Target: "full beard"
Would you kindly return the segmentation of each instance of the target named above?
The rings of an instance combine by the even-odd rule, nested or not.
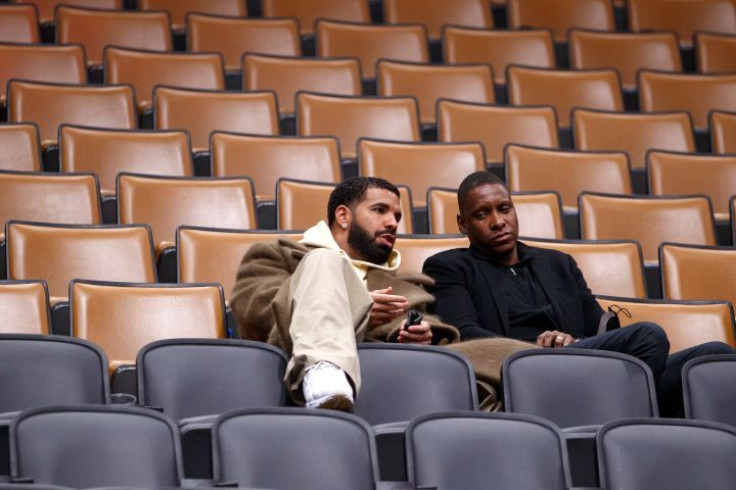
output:
[[[387,246],[376,242],[375,237],[370,235],[366,230],[354,222],[350,226],[347,241],[351,248],[368,262],[376,264],[382,264],[387,261],[392,251],[392,247]],[[385,231],[380,231],[377,235],[388,233]]]

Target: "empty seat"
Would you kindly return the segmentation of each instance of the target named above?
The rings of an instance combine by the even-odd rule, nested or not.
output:
[[[295,96],[298,91],[308,91],[333,95],[357,96],[362,94],[360,68],[358,60],[353,58],[335,59],[295,58],[268,56],[249,54],[243,57],[243,89],[248,90],[272,90],[276,93],[281,114],[294,114]]]
[[[197,89],[224,90],[225,86],[223,61],[220,55],[212,53],[162,53],[109,47],[104,50],[105,84],[131,84],[136,92],[140,111],[151,108],[154,86],[161,85],[183,88]]]
[[[61,6],[56,11],[56,40],[58,44],[81,44],[85,47],[88,63],[98,65],[102,63],[104,47],[109,46],[142,49],[154,51],[172,51],[172,37],[168,14],[161,12],[111,11],[91,9],[83,9]]]
[[[619,313],[618,317],[622,326],[626,326],[638,322],[653,322],[661,326],[667,335],[670,345],[670,352],[676,352],[708,342],[719,341],[734,345],[734,315],[733,308],[728,301],[685,301],[634,299],[630,298],[609,296],[599,296],[598,301],[604,309],[614,306],[625,309],[629,314]]]
[[[421,63],[429,62],[428,42],[426,28],[419,25],[366,25],[325,21],[319,21],[316,25],[316,31],[315,35],[317,55],[321,57],[356,57],[361,61],[362,77],[372,79],[376,77],[376,62],[380,59]]]
[[[269,92],[257,92],[249,93],[196,90],[188,90],[165,87],[159,87],[154,90],[154,125],[156,129],[185,129],[191,134],[192,148],[197,151],[209,149],[210,134],[214,131],[227,131],[266,135],[278,135],[278,118],[275,93]]]
[[[189,137],[187,133],[182,131],[140,131],[97,129],[79,126],[63,125],[60,129],[60,164],[61,172],[91,172],[97,175],[102,196],[115,195],[116,179],[119,172],[175,176],[192,176],[192,167]]]
[[[144,225],[122,226],[101,226],[55,225],[19,222],[9,222],[6,227],[8,279],[44,279],[47,283],[52,300],[67,297],[71,280],[78,278],[118,281],[156,282],[153,249],[150,228]]]
[[[39,128],[42,145],[46,146],[57,142],[59,127],[63,124],[81,124],[101,128],[136,129],[137,121],[133,90],[130,86],[82,86],[74,85],[33,83],[13,80],[8,85],[8,121],[13,122],[35,122]]]
[[[642,246],[645,264],[656,264],[658,259],[658,248],[661,243],[671,241],[694,244],[715,245],[715,232],[711,205],[709,199],[703,196],[664,197],[623,196],[603,194],[582,193],[579,199],[581,234],[582,238],[592,240],[609,239],[629,239],[638,240]]]
[[[340,159],[337,139],[330,137],[293,138],[244,135],[232,133],[214,132],[211,141],[211,153],[213,173],[214,177],[231,177],[248,176],[253,180],[258,201],[274,201],[276,181],[281,178],[308,180],[331,183],[338,183],[341,179]]]
[[[602,31],[615,31],[615,21],[613,5],[609,0],[568,0],[553,7],[545,0],[508,0],[508,26],[515,29],[524,28],[546,28],[551,30],[554,35],[555,42],[565,42],[569,28],[583,28]]]
[[[420,141],[420,134],[418,106],[416,100],[410,97],[379,98],[375,97],[343,97],[304,93],[299,93],[297,97],[297,134],[304,136],[316,136],[333,135],[340,141],[341,157],[353,159],[357,156],[357,144],[359,138],[377,138],[401,141]]]
[[[736,153],[736,113],[717,111],[711,111],[709,121],[711,133],[712,151],[717,154],[725,154]]]
[[[692,120],[687,112],[653,113],[648,114],[630,113],[621,113],[576,109],[572,115],[575,146],[579,150],[598,151],[622,151],[627,153],[633,170],[643,170],[646,166],[646,153],[653,149],[687,152],[695,152],[695,143]]]
[[[583,69],[614,68],[620,73],[623,90],[636,91],[637,85],[637,71],[642,68],[661,71],[682,72],[682,65],[677,36],[671,32],[619,33],[589,31],[574,29],[569,33],[570,53],[570,64],[573,69]]]
[[[728,111],[736,110],[736,74],[716,75],[676,74],[655,72],[643,70],[639,74],[640,107],[642,112],[687,111],[691,114],[695,129],[701,131],[708,130],[708,113],[715,109]]]
[[[406,236],[397,238],[393,247],[401,252],[402,259],[398,271],[418,273],[422,271],[425,260],[431,256],[443,251],[456,248],[469,247],[469,242],[466,236],[443,237],[441,236],[418,237]]]
[[[572,256],[577,264],[593,294],[643,299],[647,298],[647,293],[641,247],[638,242],[621,240],[615,241],[540,240],[532,238],[522,240],[526,245],[557,250]],[[619,319],[623,321],[627,319],[620,315]],[[634,321],[642,321],[648,319],[641,318]]]
[[[38,14],[37,8],[33,5],[28,4],[18,5],[10,5],[4,4],[0,6],[0,41],[12,43],[40,43],[40,34]]]
[[[144,223],[149,224],[153,232],[154,242],[158,251],[174,243],[178,225],[188,225],[243,229],[257,228],[255,212],[255,194],[251,180],[247,178],[212,178],[206,179],[152,176],[132,174],[119,174],[117,187],[119,220],[121,224]]]
[[[442,33],[443,26],[448,25],[489,29],[493,27],[493,21],[489,2],[485,0],[456,0],[452,2],[441,0],[384,0],[383,7],[384,21],[389,24],[421,24],[427,27],[429,37],[433,39],[439,39]]]
[[[736,36],[732,35],[718,34],[706,32],[699,32],[695,34],[695,48],[698,72],[705,74],[732,73],[736,70]]]
[[[382,96],[414,96],[418,101],[421,123],[431,125],[436,123],[435,108],[438,99],[443,98],[468,102],[493,103],[495,99],[492,70],[488,65],[471,65],[455,66],[401,63],[381,60],[377,65],[378,94]]]
[[[18,124],[6,124],[0,125],[0,169],[4,170],[23,171],[41,171],[41,152],[39,132],[38,127],[32,123],[20,123]]]
[[[563,209],[568,212],[576,212],[578,195],[583,191],[598,192],[607,192],[619,194],[632,194],[629,160],[624,152],[590,152],[544,149],[514,145],[506,146],[505,159],[506,177],[510,191],[532,191],[553,190],[558,192],[562,199]]]
[[[418,207],[426,207],[425,197],[428,188],[438,183],[442,183],[450,187],[457,188],[466,175],[485,169],[485,160],[482,147],[479,143],[399,143],[366,139],[361,139],[359,145],[359,167],[361,175],[381,177],[395,183],[407,185],[415,195],[414,204]]]
[[[551,70],[509,66],[507,72],[507,79],[510,103],[514,105],[550,105],[556,108],[560,127],[565,128],[570,127],[570,110],[575,107],[590,108],[614,111],[623,111],[623,105],[620,81],[617,72],[611,69],[570,71],[564,70]]]
[[[730,247],[699,247],[668,243],[661,246],[660,253],[663,294],[664,298],[679,300],[712,300],[717,299],[726,300],[736,305],[736,286],[733,280],[734,268],[736,264],[736,250]]]
[[[367,2],[360,0],[314,0],[307,2],[299,0],[262,0],[262,9],[263,17],[295,17],[299,22],[301,35],[312,35],[315,31],[315,20],[320,19],[327,19],[350,22],[367,23],[371,21],[369,8]]]
[[[145,11],[157,11],[162,10],[167,12],[171,18],[172,26],[173,30],[183,30],[186,24],[186,18],[187,14],[192,13],[214,14],[223,16],[242,17],[246,17],[246,3],[241,0],[140,0],[138,4],[139,9]]]
[[[29,280],[25,281],[0,281],[0,317],[4,318],[0,328],[0,332],[5,333],[46,334],[50,333],[50,315],[48,290],[44,281]],[[0,412],[8,411],[0,407]]]
[[[76,337],[89,340],[100,346],[107,354],[111,372],[122,366],[135,364],[135,358],[142,347],[153,341],[174,338],[225,338],[225,312],[222,288],[215,284],[153,284],[119,283],[74,280],[70,287],[72,331]]]
[[[728,355],[710,355],[692,359],[684,365],[682,374],[685,417],[691,419],[707,420],[736,426],[736,412],[733,405],[730,401],[732,394],[731,387],[736,380],[734,380],[736,356]]]
[[[555,57],[553,41],[550,31],[541,29],[519,30],[496,30],[464,28],[452,26],[446,26],[443,31],[443,39],[444,59],[447,64],[485,63],[491,66],[494,74],[494,80],[497,85],[506,86],[506,67],[511,64],[544,68],[555,68]]]
[[[729,201],[736,193],[736,156],[721,156],[653,151],[649,151],[648,156],[648,176],[650,193],[657,196],[699,194],[707,195],[712,202],[715,219],[720,222],[728,222],[730,216],[729,207]]]
[[[10,0],[10,3],[29,3],[33,4],[37,7],[39,14],[39,23],[44,24],[53,23],[55,11],[58,5],[65,5],[83,8],[113,10],[121,10],[123,7],[123,0],[28,0]]]

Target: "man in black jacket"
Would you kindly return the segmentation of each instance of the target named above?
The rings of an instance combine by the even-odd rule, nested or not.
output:
[[[426,260],[423,271],[437,282],[430,290],[436,297],[435,311],[445,322],[458,326],[463,340],[485,337],[506,337],[530,341],[543,348],[581,348],[607,350],[631,355],[645,362],[651,369],[658,386],[661,415],[675,415],[681,411],[681,367],[688,360],[705,354],[736,353],[734,349],[722,342],[710,342],[668,356],[669,343],[663,330],[656,324],[643,322],[597,335],[604,314],[572,257],[561,252],[527,246],[518,241],[518,220],[509,192],[502,180],[487,172],[476,172],[465,178],[458,191],[459,212],[458,223],[460,231],[468,236],[471,247],[442,252]]]

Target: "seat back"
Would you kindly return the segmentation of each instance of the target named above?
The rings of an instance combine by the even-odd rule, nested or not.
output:
[[[616,71],[612,69],[590,70],[552,70],[514,66],[509,66],[507,70],[507,79],[510,103],[514,105],[550,105],[556,108],[560,127],[565,128],[570,127],[570,110],[577,107],[599,109],[613,111],[623,111],[623,105],[620,80]]]
[[[570,487],[570,477],[567,453],[562,433],[553,424],[538,418],[516,414],[447,412],[427,415],[412,421],[407,429],[407,460],[409,480],[419,487],[435,485],[439,488],[483,488],[492,480],[494,488],[501,490],[512,490],[520,488],[541,488],[562,490]],[[527,456],[539,463],[531,469],[524,460]],[[446,447],[454,447],[453,451],[447,452]],[[523,453],[525,458],[518,458]]]
[[[171,18],[172,26],[173,30],[183,30],[186,26],[186,16],[191,12],[196,12],[200,13],[234,17],[245,17],[247,13],[246,10],[246,3],[240,0],[145,0],[141,0],[137,7],[141,10],[147,11],[151,10],[156,11],[162,10],[167,12]]]
[[[293,17],[299,21],[301,35],[313,35],[316,29],[315,24],[318,19],[329,19],[339,21],[361,23],[370,23],[371,19],[368,5],[364,2],[359,0],[318,0],[307,2],[296,0],[262,0],[263,17]]]
[[[155,284],[119,283],[73,280],[70,287],[71,317],[72,332],[76,337],[89,340],[100,346],[107,353],[111,372],[120,366],[134,364],[137,355],[141,348],[153,341],[175,338],[225,338],[225,312],[222,288],[216,284]]]
[[[644,169],[646,165],[646,153],[651,149],[657,149],[695,153],[695,144],[692,121],[687,112],[656,113],[646,114],[621,113],[576,109],[572,113],[575,147],[580,150],[599,151],[622,151],[628,154],[633,169]]]
[[[523,239],[525,244],[537,247],[557,250],[570,255],[574,258],[593,294],[645,299],[647,295],[641,247],[636,241],[572,241]]]
[[[3,395],[0,399],[0,413],[24,410],[35,407],[68,404],[107,404],[110,393],[109,380],[107,372],[107,358],[100,348],[89,342],[68,337],[57,336],[1,333],[0,338],[0,351],[3,361],[0,371],[0,385]]]
[[[43,281],[30,280],[26,281],[0,281],[0,315],[4,320],[0,327],[0,333],[17,333],[45,335],[50,333],[50,315],[48,289]],[[6,411],[0,408],[0,412]]]
[[[139,108],[144,109],[151,108],[154,86],[163,85],[182,88],[220,90],[225,88],[223,60],[219,54],[213,53],[165,53],[108,47],[104,49],[105,80],[106,84],[129,84],[133,86],[138,97]]]
[[[648,366],[640,360],[630,356],[608,351],[580,349],[534,349],[515,353],[505,359],[502,368],[502,376],[505,408],[507,412],[528,414],[542,417],[563,428],[598,425],[613,420],[628,417],[658,417],[658,412],[653,375]]]
[[[6,124],[0,125],[0,147],[2,150],[0,153],[0,169],[4,170],[23,171],[31,171],[36,172],[41,171],[41,151],[38,127],[32,123],[20,123],[18,124]]]
[[[76,45],[62,46],[49,45],[0,44],[0,99],[4,98],[7,82],[12,78],[30,81],[53,82],[75,84],[85,84],[87,80],[87,70],[83,46]]]
[[[405,236],[397,238],[394,248],[400,251],[402,258],[399,268],[399,272],[411,272],[418,273],[422,271],[425,260],[429,257],[442,251],[469,246],[469,242],[466,236],[428,236],[424,237],[420,236]]]
[[[712,152],[716,154],[727,154],[736,153],[736,113],[717,111],[711,111],[709,120],[711,133]]]
[[[448,25],[491,29],[493,25],[493,20],[488,3],[484,0],[458,0],[451,2],[440,0],[385,0],[384,5],[384,19],[387,24],[421,24],[427,27],[430,38],[437,39],[441,37],[443,26]]]
[[[685,417],[689,419],[706,420],[736,426],[736,412],[730,400],[732,392],[731,387],[736,380],[734,376],[736,372],[734,364],[736,358],[731,355],[710,355],[692,359],[683,366],[682,376]]]
[[[196,14],[192,13],[187,16],[187,34],[188,52],[217,52],[223,56],[226,70],[240,71],[243,53],[254,53],[284,56],[300,56],[301,52],[298,22],[294,19],[289,18],[279,19],[270,19],[236,18]]]
[[[664,419],[654,420],[644,420],[633,419],[612,422],[601,428],[596,437],[599,470],[601,486],[608,488],[625,488],[633,490],[642,490],[654,488],[667,488],[673,490],[683,490],[693,488],[706,488],[714,490],[725,490],[731,488],[731,482],[736,481],[736,468],[731,463],[729,454],[736,450],[736,430],[729,426],[702,421]]]
[[[113,10],[123,10],[123,0],[32,0],[28,2],[24,0],[10,0],[10,3],[33,3],[37,7],[39,14],[39,23],[46,24],[54,23],[55,8],[59,5],[64,5],[82,8]]]
[[[657,264],[658,248],[661,243],[670,241],[704,245],[715,245],[715,233],[712,209],[709,199],[705,196],[662,197],[626,196],[586,193],[581,193],[579,200],[581,238],[588,240],[637,240],[641,243],[645,264]]]
[[[568,0],[551,9],[546,0],[508,0],[508,26],[515,29],[524,28],[546,28],[551,29],[554,35],[555,42],[565,42],[569,28],[583,28],[602,31],[615,31],[615,19],[612,1],[604,0]]]
[[[67,298],[70,280],[77,278],[122,281],[155,282],[156,274],[150,228],[144,225],[122,226],[100,226],[54,225],[10,221],[6,226],[7,269],[8,279],[41,279],[46,280],[51,297]]]
[[[468,65],[456,66],[402,63],[382,60],[377,63],[378,94],[382,96],[412,96],[416,98],[419,106],[421,124],[432,124],[436,123],[435,107],[438,99],[443,98],[487,104],[495,102],[495,97],[492,70],[488,65]]]
[[[129,487],[150,488],[179,486],[183,478],[182,459],[179,436],[176,426],[170,419],[154,411],[129,406],[101,407],[70,406],[40,408],[24,412],[11,423],[11,472],[14,477],[32,478],[34,482],[69,486],[75,488],[104,487]]]
[[[632,193],[630,169],[627,154],[619,152],[588,152],[544,149],[511,144],[506,147],[505,156],[505,171],[509,189],[513,191],[530,191],[553,190],[558,191],[562,199],[563,209],[572,212],[577,211],[577,199],[579,194],[584,191],[628,194]]]
[[[112,11],[58,6],[55,17],[57,44],[80,44],[84,46],[88,62],[94,64],[101,64],[103,59],[103,51],[106,46],[112,46],[159,51],[172,51],[172,36],[168,14],[164,12]]]
[[[661,245],[660,253],[663,294],[664,298],[679,300],[706,300],[721,299],[736,304],[736,286],[733,280],[733,276],[736,263],[736,250],[730,247],[699,247],[670,243]]]
[[[282,406],[286,405],[287,395],[283,377],[286,367],[287,359],[284,353],[275,347],[259,342],[231,340],[177,339],[153,342],[142,348],[137,357],[138,392],[140,405],[161,407],[166,415],[176,420],[192,417],[219,414],[235,408]]]
[[[278,135],[278,116],[275,93],[269,92],[222,92],[199,90],[188,90],[158,86],[154,91],[154,128],[159,129],[186,129],[190,134],[194,151],[208,150],[211,133],[215,131],[227,131],[265,135]]]
[[[729,73],[736,71],[736,63],[733,58],[736,58],[736,36],[706,32],[699,32],[694,35],[697,66],[698,73],[708,74]]]
[[[185,131],[137,131],[99,129],[77,126],[63,125],[60,129],[59,151],[61,172],[91,172],[97,175],[103,195],[115,194],[117,174],[121,172],[176,176],[192,176],[192,166],[189,136]]]
[[[57,142],[59,127],[63,124],[81,124],[101,128],[132,129],[137,128],[137,117],[132,87],[123,85],[115,86],[87,86],[56,84],[33,83],[13,80],[8,85],[8,122],[34,122],[38,125],[42,144],[46,146]]]
[[[149,176],[134,174],[119,174],[117,190],[118,216],[120,224],[147,223],[152,227],[154,241],[159,249],[163,242],[174,242],[177,227],[183,225],[205,226],[242,229],[257,228],[256,217],[255,193],[252,182],[249,178],[211,178],[207,179],[193,178]]]
[[[279,109],[282,114],[294,114],[295,94],[300,91],[310,91],[333,95],[358,96],[362,94],[360,68],[358,60],[353,58],[337,59],[296,58],[268,56],[249,54],[243,57],[243,86],[245,90],[272,90],[276,92],[279,103]]]
[[[370,97],[343,97],[304,93],[298,93],[297,98],[297,134],[304,136],[315,136],[334,135],[339,141],[342,158],[355,158],[358,140],[362,138],[376,138],[400,141],[420,141],[420,135],[418,105],[415,99],[408,97],[382,98]]]
[[[232,177],[246,175],[253,179],[258,201],[275,200],[276,181],[282,177],[292,179],[312,180],[329,183],[338,183],[341,178],[341,172],[338,142],[334,137],[299,138],[258,136],[219,132],[214,132],[211,139],[211,153],[213,177]]]
[[[12,43],[31,43],[36,44],[40,42],[40,31],[39,26],[38,11],[35,6],[30,4],[16,5],[10,5],[4,4],[0,6],[0,41]]]
[[[315,39],[317,57],[354,57],[360,60],[363,78],[372,79],[376,77],[376,62],[380,59],[421,63],[429,63],[428,41],[426,27],[419,25],[366,25],[325,21],[320,20],[316,25]]]

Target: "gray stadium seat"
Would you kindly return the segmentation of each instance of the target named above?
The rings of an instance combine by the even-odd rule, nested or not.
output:
[[[736,427],[736,355],[720,354],[719,355],[703,356],[689,361],[684,365],[682,374],[685,415],[687,419],[698,419],[724,423]]]

